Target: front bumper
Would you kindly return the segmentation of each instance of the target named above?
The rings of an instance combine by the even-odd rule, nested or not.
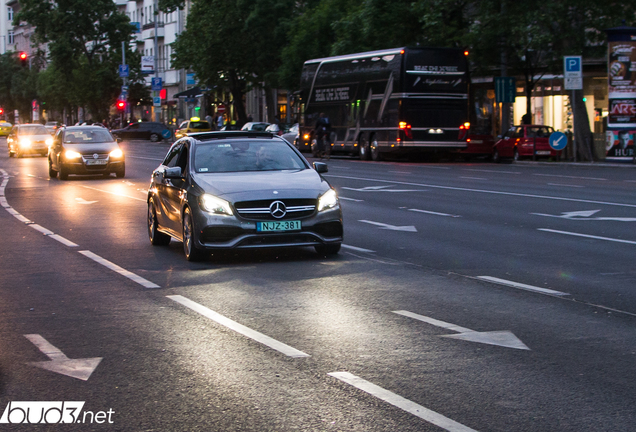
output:
[[[234,216],[221,216],[213,215],[198,209],[194,213],[194,224],[197,231],[196,242],[198,248],[212,250],[235,249],[292,247],[338,244],[343,242],[343,223],[340,207],[322,212],[316,212],[311,216],[297,219],[301,221],[301,229],[296,231],[257,232],[257,221],[247,220]]]
[[[107,160],[107,163],[102,165],[88,165],[86,160],[80,160],[78,161],[67,161],[63,162],[63,167],[67,170],[69,174],[83,174],[87,175],[94,174],[115,173],[125,169],[125,160]]]

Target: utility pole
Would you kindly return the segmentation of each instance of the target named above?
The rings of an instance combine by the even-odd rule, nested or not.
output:
[[[159,15],[158,8],[158,2],[159,1],[155,0],[153,8],[154,8],[154,64],[155,78],[159,78],[158,63],[158,19]],[[155,98],[160,96],[160,92],[156,90],[153,90],[153,108],[155,115],[154,121],[160,122],[161,112],[161,106],[159,105],[158,107],[154,106],[154,102]]]

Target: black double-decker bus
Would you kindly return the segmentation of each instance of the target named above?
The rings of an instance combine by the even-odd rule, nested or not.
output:
[[[364,160],[381,160],[384,153],[431,150],[459,150],[466,147],[467,130],[470,126],[468,111],[468,64],[465,51],[449,48],[402,47],[398,48],[316,59],[306,61],[302,70],[299,106],[300,132],[298,146],[301,150],[310,149],[314,138],[314,128],[321,112],[328,116],[332,129],[330,138],[331,152],[357,155]]]

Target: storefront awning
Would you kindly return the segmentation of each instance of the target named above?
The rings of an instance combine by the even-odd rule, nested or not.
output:
[[[192,98],[202,96],[203,93],[199,86],[197,86],[187,90],[174,94],[173,98],[185,97],[186,98]]]

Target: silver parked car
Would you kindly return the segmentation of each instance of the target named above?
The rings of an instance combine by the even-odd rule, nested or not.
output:
[[[343,238],[342,212],[336,192],[320,174],[327,172],[326,164],[314,163],[313,169],[298,150],[285,140],[266,132],[227,131],[194,133],[175,142],[162,163],[153,173],[148,195],[148,209],[147,218],[149,237],[152,245],[167,245],[172,238],[183,242],[186,259],[193,260],[203,259],[208,251],[229,249],[313,246],[319,254],[338,254]]]

